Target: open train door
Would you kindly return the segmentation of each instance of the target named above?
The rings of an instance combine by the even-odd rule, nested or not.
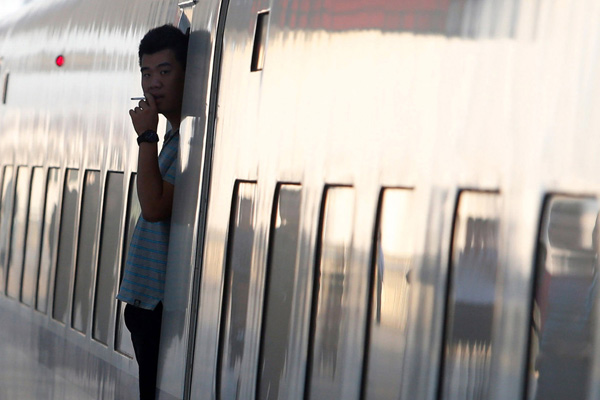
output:
[[[174,196],[167,277],[166,282],[158,378],[158,385],[162,399],[167,393],[175,398],[191,399],[191,391],[199,291],[202,267],[201,263],[202,257],[210,180],[217,97],[219,85],[220,59],[225,18],[229,0],[180,0],[179,28],[190,33],[188,57],[182,114],[179,166],[179,171]]]

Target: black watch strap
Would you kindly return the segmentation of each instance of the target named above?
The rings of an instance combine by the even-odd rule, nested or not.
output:
[[[159,142],[159,137],[155,131],[151,130],[146,130],[146,131],[139,135],[137,139],[138,145],[144,142],[155,143]]]

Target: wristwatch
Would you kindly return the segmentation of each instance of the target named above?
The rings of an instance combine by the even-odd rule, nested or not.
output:
[[[159,137],[155,131],[151,130],[146,130],[146,131],[139,135],[137,139],[138,145],[142,143],[143,142],[156,143],[159,141]]]

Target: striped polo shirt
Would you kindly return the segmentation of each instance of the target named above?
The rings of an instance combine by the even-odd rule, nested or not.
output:
[[[121,286],[117,298],[122,301],[140,308],[152,310],[163,300],[170,229],[170,220],[155,222],[148,222],[140,214],[131,240]],[[163,146],[158,157],[159,168],[163,180],[174,185],[175,181],[176,163],[179,145],[179,131],[169,132],[165,136]]]

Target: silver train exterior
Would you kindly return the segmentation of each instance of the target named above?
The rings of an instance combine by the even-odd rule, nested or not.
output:
[[[597,220],[600,190],[600,1],[525,0],[373,0],[182,0],[33,0],[0,21],[0,399],[133,399],[137,392],[136,366],[115,295],[131,226],[139,212],[135,191],[136,147],[127,111],[140,93],[136,49],[141,36],[150,28],[169,22],[191,32],[159,367],[160,399],[600,399],[600,357],[597,284]]]

